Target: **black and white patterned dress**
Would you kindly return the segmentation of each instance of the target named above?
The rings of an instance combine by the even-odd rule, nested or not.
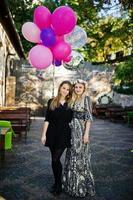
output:
[[[65,161],[64,170],[62,182],[64,191],[72,196],[79,197],[85,197],[88,193],[90,196],[94,196],[95,192],[93,175],[92,174],[90,161],[91,155],[90,147],[89,143],[87,144],[83,144],[82,140],[84,132],[85,124],[85,122],[89,120],[92,121],[91,109],[90,98],[86,96],[84,101],[84,105],[82,108],[80,103],[75,103],[73,107],[73,118],[71,124],[71,131],[72,129],[71,136],[71,148],[68,148],[66,152],[66,156]]]

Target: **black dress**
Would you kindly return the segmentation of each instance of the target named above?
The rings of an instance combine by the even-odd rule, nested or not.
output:
[[[64,105],[60,104],[59,107],[55,108],[54,110],[50,110],[49,108],[51,101],[50,99],[48,102],[48,104],[45,118],[46,119],[44,120],[49,122],[48,128],[46,134],[46,141],[45,146],[47,146],[53,148],[57,148],[55,149],[70,147],[71,134],[71,130],[69,124],[71,122],[72,118],[72,110],[68,107],[67,103],[64,103]]]

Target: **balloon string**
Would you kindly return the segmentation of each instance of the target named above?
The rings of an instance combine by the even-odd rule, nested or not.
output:
[[[54,93],[55,81],[55,65],[53,63],[53,86],[52,97],[54,97]]]

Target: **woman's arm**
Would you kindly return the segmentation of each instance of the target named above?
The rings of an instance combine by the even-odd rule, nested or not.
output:
[[[45,121],[43,126],[41,140],[42,144],[44,145],[46,141],[46,134],[49,124],[49,122],[47,121]]]
[[[83,139],[83,143],[85,144],[89,142],[89,134],[91,123],[90,121],[86,121],[85,124],[85,129]]]
[[[51,112],[49,108],[50,107],[51,99],[50,99],[47,104],[47,108],[46,113],[44,124],[42,130],[41,141],[43,145],[45,144],[46,140],[46,134],[49,124],[50,116]]]
[[[85,97],[85,108],[86,112],[85,117],[85,124],[84,131],[83,142],[84,144],[88,143],[90,138],[89,135],[91,123],[93,121],[92,117],[92,113],[91,102],[89,97]]]

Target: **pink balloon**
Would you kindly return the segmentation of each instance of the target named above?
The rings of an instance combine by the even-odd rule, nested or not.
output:
[[[68,57],[67,55],[66,59],[65,57],[63,61],[66,62],[70,62],[72,57],[70,54]]]
[[[51,53],[50,49],[42,45],[38,45],[34,46],[30,51],[29,54],[29,61],[32,65],[34,67],[38,69],[42,69],[46,68],[52,64],[53,58],[52,51]]]
[[[49,27],[51,23],[51,13],[48,8],[47,8],[43,6],[39,6],[35,9],[34,14],[34,23],[38,25],[37,26],[41,29]]]
[[[52,49],[53,54],[54,58],[54,59],[58,60],[62,60],[66,58],[71,52],[71,46],[67,43],[63,41],[61,41],[57,43],[56,44]]]
[[[60,36],[56,35],[56,40],[57,42],[62,41],[64,41],[64,36]]]
[[[35,43],[39,43],[40,41],[40,35],[41,31],[40,30],[37,26],[37,25],[32,22],[27,22],[23,24],[22,29],[22,33],[25,38],[26,39],[31,42]]]
[[[51,23],[57,35],[63,35],[68,33],[72,31],[72,30],[75,26],[77,21],[77,18],[75,13],[70,7],[66,6],[61,6],[56,9],[55,10],[52,15],[51,19]]]
[[[60,42],[64,41],[64,36],[60,36],[56,35],[56,42],[54,46],[48,48],[52,49],[51,50],[53,53],[53,47]]]

